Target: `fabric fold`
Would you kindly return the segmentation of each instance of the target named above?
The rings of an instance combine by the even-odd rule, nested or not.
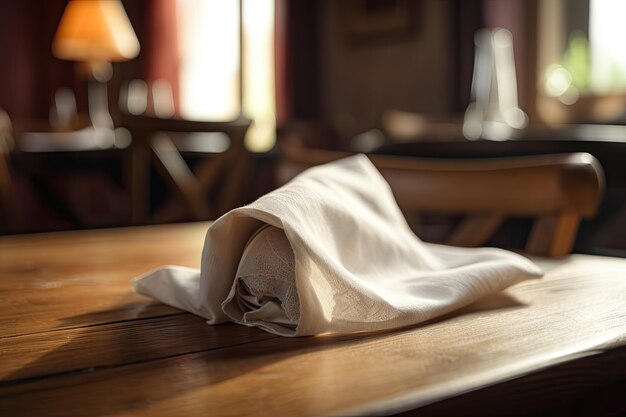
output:
[[[307,170],[282,187],[260,198],[250,205],[232,210],[212,224],[206,235],[200,271],[168,266],[133,280],[137,292],[206,318],[210,324],[232,321],[249,326],[255,326],[279,335],[290,336],[384,330],[416,324],[447,313],[523,280],[540,277],[543,272],[526,258],[508,251],[492,248],[463,248],[426,244],[413,234],[398,207],[388,185],[366,156],[358,155]]]

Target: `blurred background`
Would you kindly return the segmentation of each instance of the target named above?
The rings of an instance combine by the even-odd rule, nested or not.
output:
[[[230,209],[249,202],[274,188],[274,168],[282,152],[295,147],[447,158],[473,158],[584,151],[598,157],[606,173],[607,191],[597,219],[582,225],[580,249],[589,252],[621,255],[626,248],[626,158],[626,52],[624,48],[626,4],[619,0],[155,0],[1,1],[0,8],[0,228],[2,235],[212,219]]]

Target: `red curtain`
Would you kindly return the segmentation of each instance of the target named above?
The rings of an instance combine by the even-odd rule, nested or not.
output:
[[[144,40],[142,45],[143,55],[143,79],[150,85],[158,79],[165,79],[172,86],[175,112],[178,113],[179,105],[179,83],[180,61],[178,42],[177,21],[176,0],[153,0],[146,3],[148,19],[146,23]]]
[[[321,68],[320,61],[321,57],[320,48],[320,30],[322,19],[320,2],[301,0],[276,0],[275,24],[276,78],[277,112],[278,127],[294,120],[313,120],[319,117],[321,108],[320,87]]]
[[[74,72],[74,62],[62,61],[54,58],[51,51],[52,40],[66,4],[66,0],[48,0],[43,2],[36,0],[24,0],[20,1],[0,1],[0,61],[0,107],[6,110],[10,117],[15,120],[47,119],[55,92],[61,87],[68,87],[74,91],[77,96],[79,111],[86,109],[86,86]]]
[[[288,59],[288,33],[287,26],[288,0],[275,0],[275,25],[274,29],[275,69],[276,107],[276,123],[277,127],[281,127],[287,124],[292,118],[291,99],[291,88],[290,71]]]

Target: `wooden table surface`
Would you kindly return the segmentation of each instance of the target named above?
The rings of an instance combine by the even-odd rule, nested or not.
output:
[[[626,366],[626,259],[574,255],[560,260],[537,260],[548,272],[543,279],[523,283],[443,319],[419,326],[390,332],[329,337],[284,338],[235,324],[208,326],[199,318],[134,294],[128,280],[162,264],[177,264],[198,267],[207,223],[190,224],[7,237],[0,238],[0,416],[33,416],[56,415],[100,416],[125,415],[149,416],[286,415],[303,416],[401,413],[412,409],[418,415],[483,414],[532,414],[559,406],[575,415],[601,415],[611,408],[625,409]]]

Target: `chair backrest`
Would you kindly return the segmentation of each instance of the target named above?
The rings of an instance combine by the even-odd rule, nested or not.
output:
[[[195,220],[213,219],[240,204],[250,162],[243,140],[253,121],[243,117],[229,121],[208,121],[190,120],[174,117],[174,105],[171,87],[165,80],[158,80],[150,86],[142,80],[132,80],[121,88],[119,100],[120,112],[117,116],[118,123],[132,132],[135,154],[143,147],[154,155],[157,170],[170,185],[176,197],[165,202],[154,214],[152,221],[160,222],[179,221],[189,215]],[[133,210],[133,222],[138,223],[143,221],[145,209]],[[192,168],[185,161],[182,154],[203,159]],[[137,197],[134,202],[134,206],[147,206],[147,201],[139,202]],[[144,168],[137,168],[134,177],[139,178],[144,174],[136,172]],[[151,109],[153,114],[146,114]],[[211,194],[213,201],[208,201]]]
[[[370,155],[371,160],[388,182],[400,207],[407,217],[420,213],[462,215],[466,217],[448,239],[446,243],[461,246],[480,246],[486,244],[507,217],[529,217],[535,220],[525,248],[527,252],[540,255],[557,256],[568,254],[573,246],[580,221],[595,214],[604,190],[603,172],[597,160],[588,153],[567,154],[503,158],[480,160],[449,160]],[[287,152],[280,161],[277,172],[277,183],[283,184],[308,167],[345,157],[347,153],[308,150]]]
[[[155,134],[150,141],[150,147],[156,158],[164,176],[170,180],[189,208],[191,213],[196,220],[214,219],[240,204],[241,194],[244,189],[250,163],[250,156],[245,148],[244,139],[247,131],[252,123],[251,119],[241,118],[237,120],[221,122],[211,122],[174,119],[160,119],[138,116],[135,120],[137,127],[142,124],[151,125]],[[228,145],[224,151],[207,153],[192,171],[182,157],[181,152],[198,155],[205,153],[193,146],[185,146],[184,135],[175,140],[175,133],[197,134],[202,133],[220,133],[228,137]],[[207,195],[216,192],[215,202],[211,205],[207,200]],[[156,221],[166,221],[170,220],[166,214]],[[194,137],[188,134],[187,139]]]

